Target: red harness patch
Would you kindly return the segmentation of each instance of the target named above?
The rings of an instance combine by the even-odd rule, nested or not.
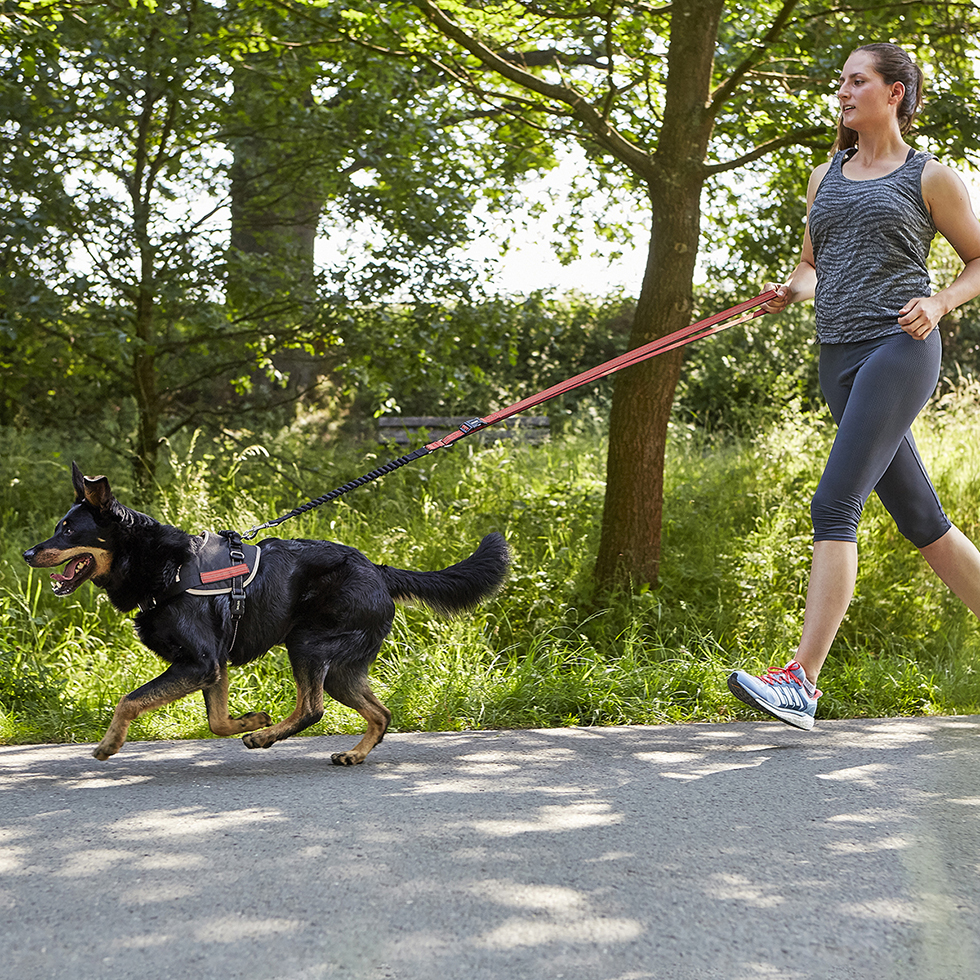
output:
[[[202,571],[199,576],[201,583],[207,584],[232,578],[236,576],[243,576],[248,575],[250,570],[248,564],[239,564],[228,568],[209,571]]]

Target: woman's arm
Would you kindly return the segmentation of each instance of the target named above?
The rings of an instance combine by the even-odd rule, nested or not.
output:
[[[808,226],[804,230],[803,246],[799,263],[784,284],[766,283],[765,290],[776,288],[777,296],[762,307],[769,313],[781,313],[789,304],[812,299],[815,292],[816,278],[814,254]],[[807,192],[807,212],[808,216],[818,188],[831,163],[827,163],[816,168],[810,175]]]
[[[964,263],[964,269],[952,284],[929,297],[917,297],[910,300],[899,312],[898,324],[912,336],[922,340],[930,334],[944,315],[980,294],[980,223],[974,214],[968,190],[962,180],[953,170],[935,161],[929,161],[923,171],[922,184],[923,196],[937,229],[950,244]]]

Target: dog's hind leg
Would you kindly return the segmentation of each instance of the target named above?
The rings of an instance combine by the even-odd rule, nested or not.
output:
[[[143,713],[175,701],[215,682],[217,666],[199,662],[191,664],[185,663],[173,664],[161,675],[125,696],[118,702],[110,725],[98,746],[93,752],[94,757],[103,761],[118,752],[124,743],[131,723]]]
[[[222,736],[239,735],[245,732],[250,732],[272,725],[272,718],[266,712],[249,712],[236,718],[230,716],[228,706],[229,678],[226,665],[222,665],[216,682],[203,688],[202,692],[206,707],[209,726],[214,734]]]
[[[332,755],[332,764],[350,766],[362,763],[370,751],[383,739],[391,719],[391,711],[381,703],[370,688],[365,668],[354,668],[332,665],[326,676],[324,688],[331,697],[359,712],[368,723],[367,732],[353,749]]]

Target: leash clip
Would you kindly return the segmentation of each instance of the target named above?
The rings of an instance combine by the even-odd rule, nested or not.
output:
[[[474,418],[461,423],[458,430],[465,434],[478,430],[487,426],[488,424],[483,418]]]

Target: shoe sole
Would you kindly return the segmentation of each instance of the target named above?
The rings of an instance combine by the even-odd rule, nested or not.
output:
[[[779,710],[756,699],[753,694],[740,685],[737,679],[737,674],[733,673],[727,680],[729,689],[734,696],[744,703],[788,725],[802,730],[809,731],[813,729],[815,720],[811,715],[799,712],[786,712],[785,716],[779,713]]]

